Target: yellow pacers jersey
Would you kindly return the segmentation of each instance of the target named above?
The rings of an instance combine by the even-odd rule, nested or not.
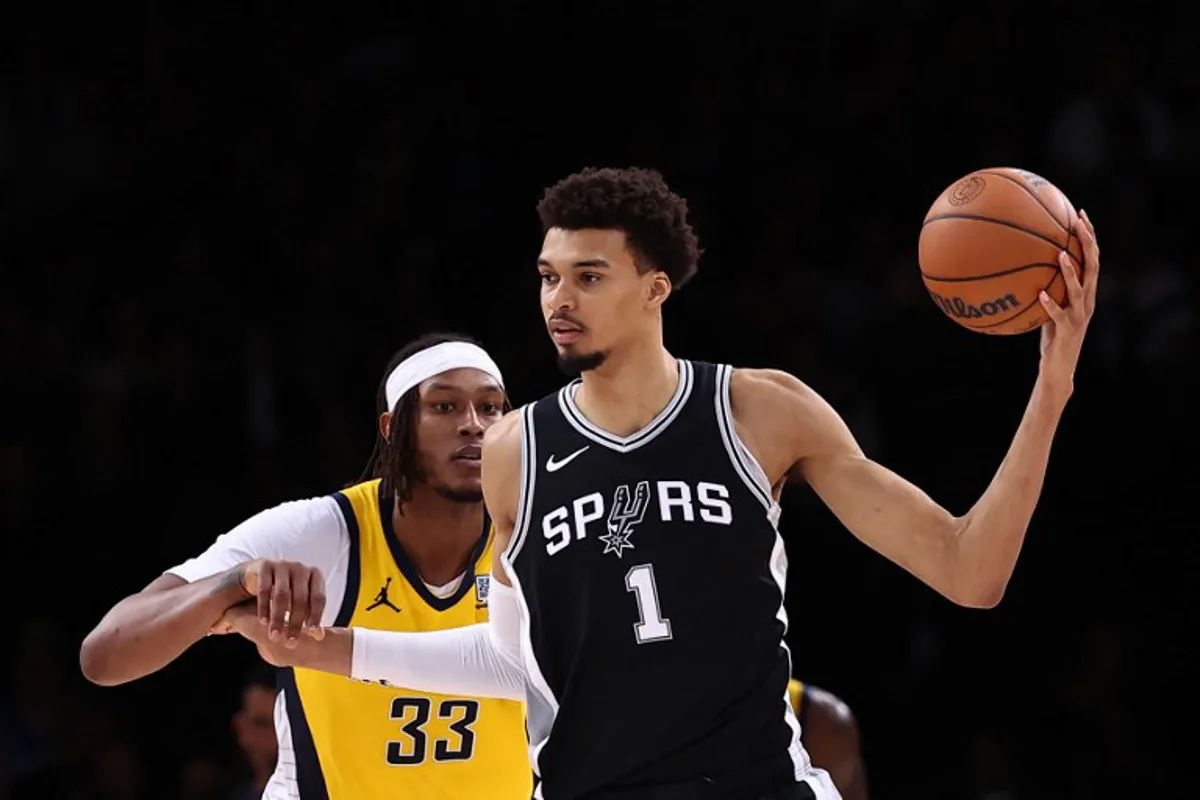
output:
[[[446,696],[356,681],[338,675],[298,669],[284,672],[283,681],[301,800],[374,800],[378,798],[413,800],[461,800],[465,798],[494,798],[498,800],[528,800],[532,793],[532,773],[529,765],[523,703],[503,700]],[[471,564],[457,593],[442,600],[430,593],[406,557],[392,531],[392,498],[380,499],[378,481],[370,481],[335,494],[349,528],[351,547],[347,590],[336,624],[392,631],[428,631],[455,628],[488,620],[487,593],[491,560],[491,526],[487,519]]]
[[[806,692],[806,685],[802,682],[795,679],[790,679],[788,687],[790,700],[794,711],[801,727],[801,733],[803,734],[806,727],[808,707],[808,696]]]

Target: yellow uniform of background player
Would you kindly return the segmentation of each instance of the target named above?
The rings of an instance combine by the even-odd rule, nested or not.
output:
[[[379,786],[392,784],[407,797],[529,797],[533,791],[525,737],[523,704],[514,701],[437,695],[353,681],[341,676],[301,669],[281,671],[300,789],[323,783],[329,800],[350,800],[375,796]],[[428,631],[459,627],[487,621],[487,589],[491,560],[490,529],[481,533],[470,567],[453,593],[440,599],[422,582],[391,531],[391,504],[380,514],[379,481],[370,481],[335,494],[351,534],[351,558],[359,563],[357,576],[352,565],[338,625],[394,631]]]
[[[323,635],[324,627],[336,624],[383,631],[434,631],[472,627],[486,633],[488,589],[492,533],[482,500],[479,459],[484,430],[502,417],[507,405],[499,370],[484,350],[463,337],[439,335],[420,338],[393,356],[377,392],[378,432],[372,480],[328,496],[285,503],[257,514],[220,537],[202,554],[178,565],[112,609],[82,644],[81,663],[85,676],[102,686],[127,682],[164,667],[207,632],[231,632],[221,620],[234,611],[245,613],[279,645]],[[501,699],[440,695],[301,669],[280,669],[274,712],[279,758],[263,790],[263,800],[459,800],[463,798],[527,800],[533,792],[520,687]]]

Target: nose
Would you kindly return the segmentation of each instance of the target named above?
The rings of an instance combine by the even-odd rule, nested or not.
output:
[[[567,281],[560,281],[550,288],[547,294],[546,301],[548,309],[552,311],[561,310],[570,311],[574,309],[575,305],[574,293],[569,287]]]
[[[459,426],[459,434],[463,437],[481,437],[484,432],[484,428],[482,421],[476,408],[472,405],[467,408]]]

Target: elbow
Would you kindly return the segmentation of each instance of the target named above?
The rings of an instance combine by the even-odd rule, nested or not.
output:
[[[101,628],[97,628],[86,637],[80,647],[79,662],[82,674],[90,682],[99,686],[116,686],[124,681],[114,673],[114,666],[116,662],[111,653],[111,636]]]
[[[1000,575],[983,573],[979,571],[960,568],[953,573],[953,577],[949,583],[951,590],[944,593],[947,598],[959,606],[974,609],[992,609],[999,605],[1004,596],[1011,572]]]
[[[967,516],[956,519],[947,541],[944,564],[945,588],[941,593],[952,602],[962,607],[974,609],[992,609],[999,605],[1005,594],[1014,567],[1012,563],[1005,568],[995,557],[964,545],[970,520]]]
[[[1002,601],[1006,588],[1006,584],[1000,584],[996,586],[989,586],[985,585],[960,592],[948,599],[963,607],[982,610],[995,608]]]

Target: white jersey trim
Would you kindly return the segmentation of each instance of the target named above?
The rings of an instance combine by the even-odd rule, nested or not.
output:
[[[718,425],[725,448],[735,469],[747,487],[763,505],[768,519],[775,533],[775,541],[770,558],[769,570],[780,592],[780,604],[776,616],[783,626],[783,634],[779,644],[787,655],[789,676],[792,672],[792,657],[785,638],[789,625],[785,602],[788,560],[784,541],[777,528],[781,512],[780,506],[774,499],[769,479],[761,465],[738,435],[732,411],[730,386],[733,368],[727,365],[718,365],[715,403]],[[814,775],[811,761],[801,742],[801,729],[786,687],[782,697],[784,720],[793,733],[789,749],[797,781]]]
[[[674,395],[664,408],[643,428],[627,436],[618,436],[597,426],[585,417],[575,403],[575,396],[582,382],[578,379],[564,387],[558,392],[558,401],[565,419],[581,434],[592,441],[617,452],[626,453],[637,449],[651,442],[669,427],[685,406],[690,395],[694,381],[693,367],[689,361],[677,358],[679,378]]]
[[[537,458],[536,435],[533,419],[534,402],[521,407],[521,434],[520,481],[518,504],[514,520],[513,533],[502,560],[510,563],[516,560],[524,543],[530,524],[530,515],[533,503],[537,472]],[[511,567],[506,564],[511,576]]]

